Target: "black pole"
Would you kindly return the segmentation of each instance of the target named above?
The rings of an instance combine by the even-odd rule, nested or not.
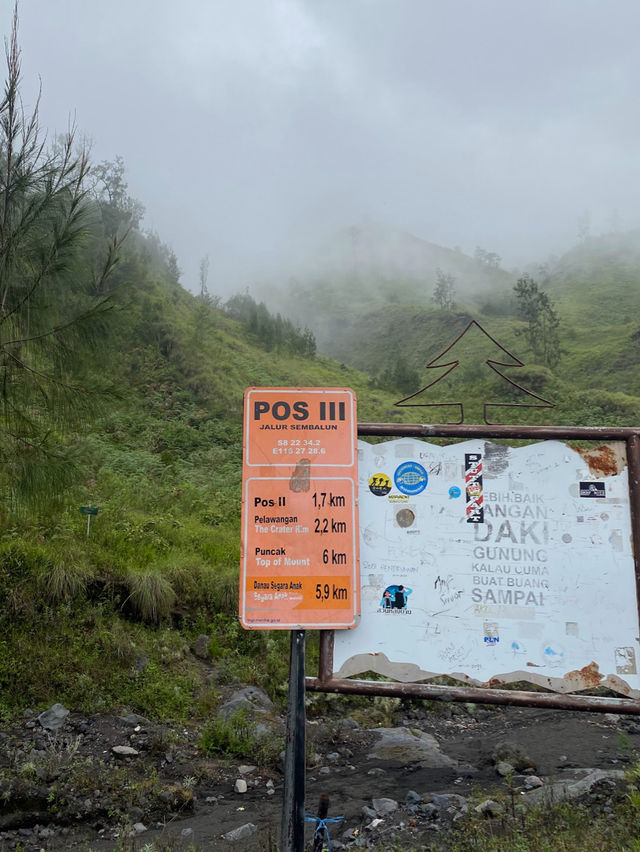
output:
[[[327,816],[330,802],[328,794],[322,794],[320,798],[317,815],[316,828],[314,834],[313,852],[322,852],[326,833],[325,827],[319,828],[320,822],[324,820]]]
[[[305,630],[292,630],[290,641],[290,671],[285,759],[283,813],[282,821],[281,852],[303,852],[304,848],[305,755]]]

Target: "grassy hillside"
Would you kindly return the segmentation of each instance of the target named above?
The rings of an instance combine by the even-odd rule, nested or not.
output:
[[[478,249],[478,260],[460,251],[433,244],[406,233],[370,226],[366,228],[348,228],[335,235],[300,265],[300,269],[275,280],[256,286],[256,292],[277,310],[281,310],[301,324],[312,326],[322,350],[336,358],[340,357],[340,343],[347,340],[362,316],[395,305],[411,305],[422,311],[435,307],[434,292],[438,270],[454,278],[455,298],[464,305],[469,304],[476,308],[492,296],[504,297],[510,286],[510,276],[496,264],[495,256]]]
[[[441,372],[426,369],[426,365],[450,344],[473,318],[477,321],[510,352],[526,364],[524,368],[506,370],[511,379],[554,402],[556,407],[543,413],[518,412],[519,422],[545,422],[573,424],[636,424],[640,411],[640,235],[632,233],[593,238],[569,252],[548,268],[538,269],[538,284],[550,296],[559,317],[560,360],[552,369],[538,362],[527,341],[525,323],[519,318],[513,289],[517,277],[494,269],[492,286],[457,291],[455,308],[448,312],[436,308],[431,297],[432,287],[409,286],[403,277],[382,285],[375,272],[360,275],[355,283],[338,273],[328,280],[298,281],[291,293],[291,301],[297,304],[311,303],[310,326],[319,333],[324,352],[367,372],[379,386],[395,391],[397,399],[433,381]],[[484,367],[486,358],[495,356],[485,342],[469,334],[455,354],[467,362],[429,391],[422,401],[443,402],[455,398],[469,401],[467,423],[481,419],[481,401],[514,402],[514,390]],[[449,410],[424,409],[418,419],[451,417]],[[478,263],[467,257],[467,264]]]
[[[188,652],[189,642],[202,631],[212,636],[212,651],[218,662],[217,684],[237,678],[266,686],[276,698],[285,678],[287,636],[242,632],[237,621],[237,600],[243,392],[249,385],[351,386],[358,394],[361,418],[378,419],[388,411],[393,399],[383,391],[370,391],[368,376],[321,356],[293,356],[286,343],[266,348],[246,326],[180,288],[154,243],[133,233],[118,271],[119,295],[111,335],[85,376],[94,414],[69,438],[79,469],[74,485],[38,510],[5,505],[3,531],[0,537],[0,714],[9,715],[26,706],[40,707],[55,700],[88,712],[126,706],[150,716],[181,717],[211,706],[217,687],[202,687],[196,663]],[[108,398],[91,390],[91,381],[107,375],[115,391]],[[80,505],[100,507],[88,536]]]
[[[610,241],[592,242],[561,259],[544,284],[561,317],[562,358],[554,369],[534,362],[503,271],[493,290],[486,288],[450,312],[435,309],[411,278],[374,275],[377,291],[363,274],[350,289],[340,277],[303,290],[313,307],[313,325],[330,333],[332,358],[316,354],[307,332],[274,313],[279,306],[232,299],[226,307],[191,295],[179,286],[171,254],[158,240],[133,231],[116,271],[110,330],[94,360],[83,363],[83,380],[91,414],[65,440],[76,462],[74,483],[36,509],[4,499],[0,543],[0,715],[11,716],[28,705],[37,708],[57,700],[86,712],[122,707],[167,719],[208,712],[225,683],[237,679],[265,686],[276,700],[285,693],[287,635],[240,630],[237,615],[243,392],[250,385],[350,386],[357,392],[360,420],[426,422],[456,416],[446,409],[393,408],[394,402],[444,374],[444,367],[425,368],[474,318],[526,365],[501,368],[514,382],[556,404],[554,409],[518,411],[518,422],[637,424],[640,413],[640,349],[635,318],[640,262],[631,239],[613,251]],[[487,368],[486,359],[501,357],[493,343],[475,328],[448,354],[461,364],[426,393],[423,402],[465,402],[466,422],[480,422],[483,402],[526,402],[532,399]],[[188,645],[201,632],[207,632],[216,669],[215,679],[205,686]],[[99,506],[88,538],[79,506]],[[513,421],[513,411],[492,412],[501,423]]]

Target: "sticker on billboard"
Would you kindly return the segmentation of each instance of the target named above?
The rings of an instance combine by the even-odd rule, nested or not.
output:
[[[375,496],[386,496],[391,489],[392,485],[390,477],[383,473],[377,473],[370,476],[368,483],[369,489]]]
[[[408,461],[401,464],[396,470],[394,476],[395,485],[403,494],[413,496],[419,494],[426,488],[428,481],[428,475],[424,467],[418,463],[413,461]]]
[[[484,523],[483,494],[482,455],[478,453],[467,453],[465,456],[465,480],[466,502],[466,513],[467,523],[471,523],[480,524]]]
[[[591,498],[606,498],[606,486],[604,482],[581,482],[579,484],[579,493],[580,497]]]
[[[409,508],[403,508],[398,511],[395,516],[396,523],[403,528],[407,528],[413,525],[415,518],[415,513]]]
[[[633,674],[637,674],[635,650],[633,647],[619,647],[615,649],[615,655],[616,673],[626,675]]]
[[[407,609],[407,599],[413,590],[402,584],[393,584],[386,587],[383,593],[380,603],[380,608],[383,612],[402,611],[406,614],[410,614],[412,611]]]
[[[485,622],[483,626],[484,630],[484,643],[487,645],[493,645],[498,644],[500,640],[499,635],[499,628],[498,623],[492,622]]]

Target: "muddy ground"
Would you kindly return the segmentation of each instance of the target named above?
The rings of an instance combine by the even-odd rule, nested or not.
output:
[[[57,732],[43,730],[35,714],[0,735],[0,850],[88,850],[141,849],[152,842],[157,848],[275,850],[280,835],[283,777],[277,761],[268,768],[246,757],[232,761],[204,755],[200,747],[201,727],[152,724],[138,717],[105,716],[86,718],[70,712]],[[330,826],[333,848],[384,842],[384,837],[427,843],[434,831],[446,831],[451,821],[439,820],[433,805],[411,810],[408,803],[436,801],[434,794],[451,793],[468,799],[469,808],[517,783],[519,795],[527,796],[528,776],[536,776],[548,790],[553,781],[580,778],[579,769],[623,770],[636,760],[640,749],[640,720],[630,717],[579,712],[414,702],[397,708],[384,729],[364,727],[346,715],[308,720],[307,810],[315,814],[321,793],[331,800],[329,816],[345,818]],[[523,760],[505,780],[497,769],[506,744],[506,753],[518,754]],[[375,749],[384,737],[409,737],[409,744],[376,756]],[[381,817],[371,809],[373,799],[388,798],[399,804],[397,809]],[[231,842],[223,836],[250,824],[249,836]],[[137,754],[114,754],[113,747],[133,748]],[[237,781],[246,781],[246,792],[236,792]],[[283,720],[272,718],[274,737]],[[411,751],[411,736],[421,748]],[[421,732],[433,736],[417,742]]]

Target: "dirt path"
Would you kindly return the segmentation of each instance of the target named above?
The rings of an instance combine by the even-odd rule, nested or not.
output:
[[[138,849],[149,843],[173,848],[273,850],[279,838],[283,779],[278,768],[251,767],[249,760],[230,762],[204,757],[198,745],[200,733],[197,728],[155,725],[112,717],[87,719],[71,714],[54,738],[32,722],[0,734],[0,850],[34,850],[91,849],[102,852],[119,847]],[[549,785],[553,779],[573,777],[575,769],[623,770],[640,750],[640,722],[631,717],[560,711],[451,705],[440,709],[414,707],[394,717],[392,737],[428,735],[395,760],[373,755],[382,733],[337,720],[309,720],[308,729],[311,756],[307,776],[307,809],[314,813],[321,793],[331,797],[330,817],[344,816],[342,823],[331,826],[333,839],[346,843],[358,839],[377,813],[364,811],[376,797],[396,801],[399,807],[379,822],[379,830],[391,827],[400,833],[414,821],[411,836],[432,831],[435,823],[422,820],[406,804],[414,792],[424,801],[443,793],[466,797],[504,790],[506,782],[495,770],[501,746],[518,752],[528,763],[528,770]],[[249,824],[256,827],[252,834],[231,844],[222,836]],[[115,756],[113,746],[133,748],[138,754]],[[246,780],[247,792],[235,792],[236,780]]]

